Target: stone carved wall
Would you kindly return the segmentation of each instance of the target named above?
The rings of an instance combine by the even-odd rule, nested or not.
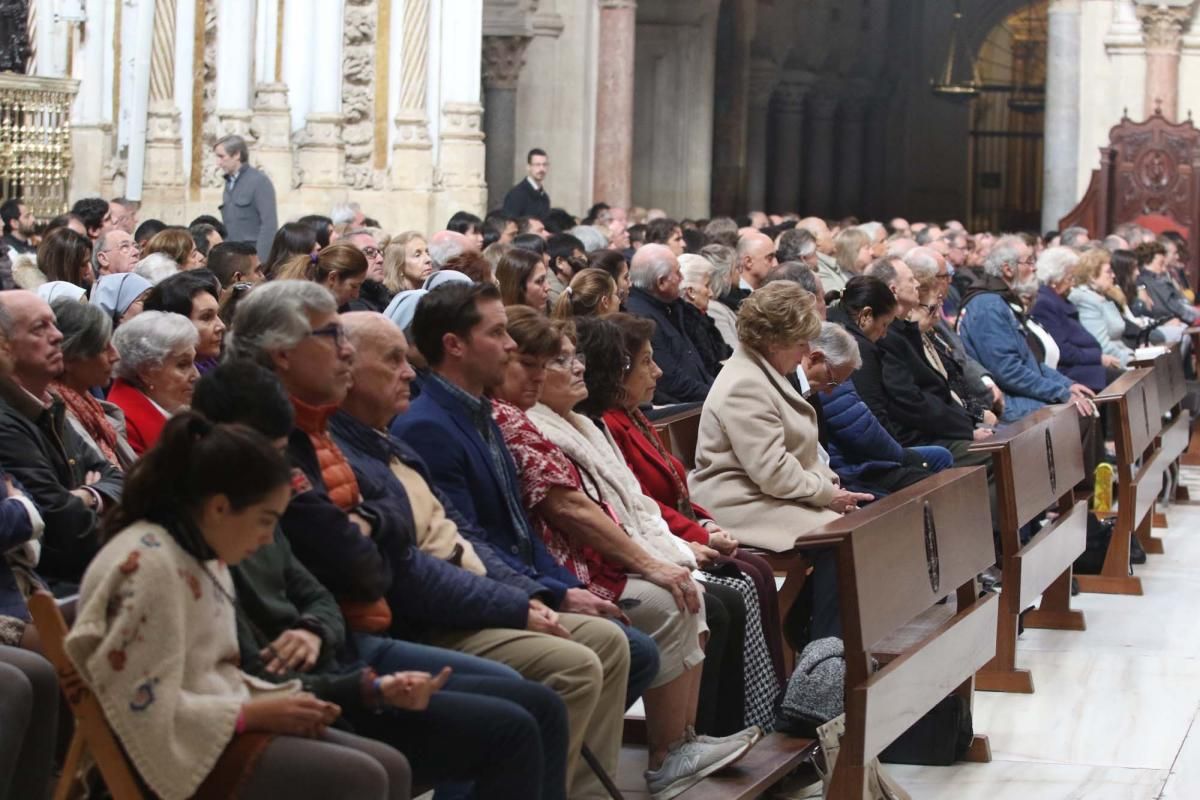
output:
[[[344,179],[351,188],[360,189],[384,185],[386,172],[375,169],[373,163],[375,74],[374,67],[378,13],[376,0],[347,0],[343,35],[342,94],[342,140],[345,148]]]
[[[216,112],[217,44],[217,3],[210,0],[205,7],[202,62],[203,80],[201,107],[203,118],[201,133],[203,142],[202,151],[206,154],[210,152],[222,132],[218,130],[219,122]],[[202,158],[201,163],[202,175],[200,185],[219,188],[224,184],[222,173],[212,158]]]

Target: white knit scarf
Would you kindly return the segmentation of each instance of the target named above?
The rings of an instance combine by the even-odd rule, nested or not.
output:
[[[541,432],[567,455],[585,475],[583,480],[597,483],[601,499],[610,505],[628,534],[654,555],[666,561],[693,569],[697,567],[694,555],[686,544],[671,533],[655,501],[644,494],[637,479],[624,460],[606,428],[602,429],[590,419],[574,412],[561,416],[540,402],[527,412],[528,417]]]

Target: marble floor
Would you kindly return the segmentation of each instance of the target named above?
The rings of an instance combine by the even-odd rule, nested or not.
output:
[[[1169,528],[1155,532],[1163,537],[1166,552],[1136,569],[1146,593],[1141,597],[1080,595],[1073,604],[1086,613],[1088,630],[1081,632],[1029,630],[1019,639],[1018,664],[1033,671],[1036,692],[1032,695],[976,694],[975,730],[990,737],[994,761],[946,768],[887,767],[914,798],[929,800],[1200,800],[1200,503],[1171,506],[1167,513]],[[1200,498],[1200,468],[1185,468],[1183,479],[1194,498]]]

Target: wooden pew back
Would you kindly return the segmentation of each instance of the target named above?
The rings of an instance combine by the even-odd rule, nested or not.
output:
[[[1161,406],[1158,395],[1158,378],[1151,369],[1136,369],[1127,372],[1107,387],[1096,397],[1099,403],[1115,408],[1117,418],[1113,429],[1118,449],[1118,468],[1132,469],[1135,461],[1140,460],[1161,429]]]
[[[1175,345],[1151,359],[1130,362],[1134,366],[1140,368],[1153,368],[1160,412],[1164,416],[1172,413],[1183,399],[1187,391],[1182,352],[1179,346]]]
[[[695,466],[695,454],[702,408],[696,407],[655,421],[654,426],[667,449],[681,461],[687,471],[691,471]]]
[[[1019,616],[1041,596],[1041,607],[1029,613],[1026,626],[1082,630],[1085,624],[1081,613],[1070,609],[1070,582],[1073,563],[1086,547],[1087,501],[1073,502],[1073,488],[1085,478],[1079,416],[1073,405],[1047,406],[1000,430],[995,436],[973,445],[972,450],[992,454],[1005,586],[997,631],[997,657],[977,676],[979,689],[1028,693],[1034,691],[1031,672],[1015,667]],[[1058,518],[1042,527],[1027,544],[1022,545],[1020,530],[1048,509],[1060,512]]]
[[[970,700],[974,675],[995,653],[996,595],[978,596],[975,576],[992,564],[994,557],[989,516],[978,511],[987,507],[986,471],[980,468],[945,471],[800,537],[799,544],[836,547],[840,582],[840,603],[846,663],[846,728],[829,798],[862,800],[866,764],[948,694],[958,692]],[[871,673],[872,653],[881,642],[935,607],[938,602],[953,593],[955,605],[946,605],[946,618],[908,644],[878,672]]]

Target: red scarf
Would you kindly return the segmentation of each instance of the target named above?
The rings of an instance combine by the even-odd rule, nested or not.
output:
[[[121,463],[116,452],[119,446],[117,433],[108,419],[100,402],[89,393],[79,393],[63,384],[56,382],[51,386],[51,391],[61,397],[67,409],[79,422],[99,448],[102,454],[112,465],[120,467]]]

